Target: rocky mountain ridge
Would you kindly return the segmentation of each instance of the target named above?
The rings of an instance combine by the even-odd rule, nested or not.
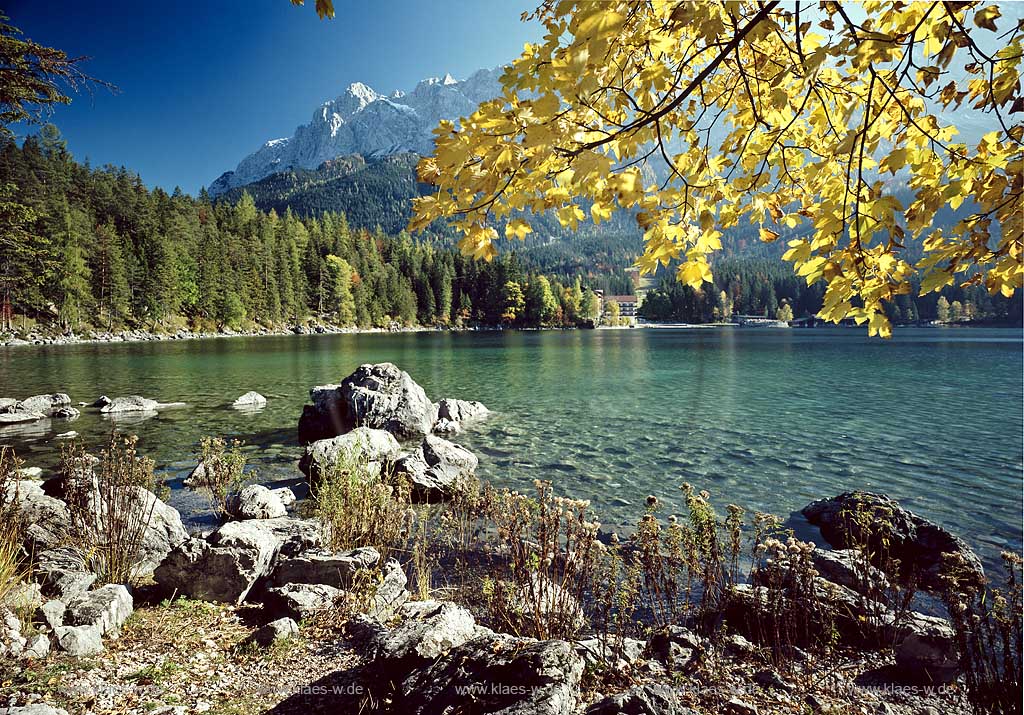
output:
[[[433,130],[441,119],[455,119],[470,114],[479,104],[500,94],[500,68],[479,70],[462,82],[449,75],[422,80],[410,93],[398,91],[385,95],[360,82],[351,83],[343,94],[324,103],[315,110],[309,123],[298,127],[292,137],[273,139],[242,160],[234,171],[225,172],[207,188],[211,196],[219,196],[233,189],[290,169],[315,169],[324,163],[342,155],[359,154],[368,157],[379,157],[402,153],[428,154],[433,148]]]

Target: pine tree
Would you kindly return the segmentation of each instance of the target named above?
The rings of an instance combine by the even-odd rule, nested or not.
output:
[[[62,258],[60,272],[60,292],[59,315],[61,321],[66,328],[76,329],[88,315],[92,300],[91,285],[91,271],[86,261],[85,252],[81,242],[88,229],[87,217],[81,212],[68,209],[65,214],[66,228],[62,250]]]
[[[342,258],[334,255],[328,255],[326,262],[331,275],[331,292],[332,312],[337,322],[341,325],[348,326],[353,324],[356,319],[356,308],[352,290],[352,281],[353,271],[349,263]]]

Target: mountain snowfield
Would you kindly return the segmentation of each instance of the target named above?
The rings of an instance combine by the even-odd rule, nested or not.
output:
[[[234,171],[225,172],[209,186],[208,191],[213,197],[290,168],[315,169],[324,162],[343,155],[358,154],[368,157],[378,157],[407,152],[429,154],[433,147],[433,130],[441,119],[455,119],[472,113],[480,103],[501,94],[500,68],[479,70],[462,82],[450,77],[424,79],[408,94],[398,91],[386,96],[359,82],[351,84],[342,95],[321,105],[314,113],[310,123],[298,127],[292,137],[270,140],[254,153],[244,158]]]

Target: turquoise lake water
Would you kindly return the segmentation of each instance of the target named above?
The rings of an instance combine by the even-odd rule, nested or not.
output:
[[[1021,549],[1023,400],[1022,332],[1018,329],[898,329],[892,341],[870,340],[862,329],[799,330],[723,328],[692,330],[652,329],[553,332],[425,333],[267,337],[151,343],[0,348],[0,396],[20,397],[52,391],[69,392],[74,402],[90,402],[100,395],[140,394],[163,402],[182,401],[189,405],[140,422],[117,421],[118,429],[139,434],[142,451],[153,457],[175,487],[171,502],[201,522],[203,503],[180,486],[202,436],[217,434],[242,438],[263,482],[298,483],[295,426],[311,385],[339,381],[361,363],[391,361],[408,371],[433,398],[481,399],[497,415],[456,438],[480,456],[479,475],[495,484],[529,489],[534,478],[550,479],[563,494],[592,500],[608,529],[634,521],[648,493],[678,505],[678,485],[685,481],[708,490],[719,504],[730,502],[787,516],[813,500],[854,488],[885,492],[965,538],[991,561],[1001,548]],[[108,419],[88,410],[74,423],[58,421],[0,431],[0,443],[13,445],[29,466],[54,467],[59,453],[58,433],[75,429],[89,447],[99,444],[113,427]],[[247,390],[261,391],[270,401],[262,411],[244,414],[226,406]]]

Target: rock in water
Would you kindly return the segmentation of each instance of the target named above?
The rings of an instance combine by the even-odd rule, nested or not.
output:
[[[423,389],[406,373],[391,363],[363,364],[339,385],[318,386],[311,390],[312,405],[306,405],[299,423],[299,440],[306,443],[343,434],[358,425],[387,430],[400,439],[419,439],[430,433],[436,420],[435,406],[427,397]]]
[[[245,487],[240,493],[229,498],[227,504],[227,511],[234,517],[241,520],[252,519],[272,519],[286,516],[287,510],[284,504],[276,494],[265,486],[254,484]]]
[[[330,474],[338,463],[356,458],[365,463],[370,470],[378,472],[384,463],[391,462],[400,455],[400,445],[392,434],[384,430],[365,427],[358,427],[347,433],[333,438],[318,440],[307,446],[304,454],[299,463],[300,470],[312,479],[320,479],[326,474]]]
[[[434,502],[449,500],[467,489],[472,483],[479,460],[473,453],[461,446],[433,435],[428,435],[416,450],[395,462],[395,473],[406,475],[411,484],[413,497],[419,501]]]
[[[472,422],[486,417],[490,414],[488,409],[481,403],[476,401],[467,401],[449,398],[444,398],[437,404],[437,420],[432,431],[439,434],[457,434],[461,432],[466,423]]]
[[[254,391],[249,391],[236,399],[233,403],[233,407],[256,407],[265,406],[267,402],[267,399],[259,393]]]
[[[7,425],[11,425],[38,421],[46,418],[45,414],[33,412],[16,411],[12,412],[0,413],[0,426]]]
[[[941,527],[903,508],[894,500],[884,495],[855,491],[841,494],[835,498],[816,501],[801,510],[810,523],[819,527],[822,535],[835,549],[849,549],[865,541],[874,553],[888,553],[893,559],[898,559],[904,568],[915,568],[921,588],[938,592],[943,587],[941,575],[943,560],[950,555],[956,555],[979,582],[985,577],[980,560],[967,544]],[[853,517],[858,512],[867,514],[869,518],[862,521]],[[871,524],[870,533],[865,533],[861,523]]]
[[[51,416],[57,409],[71,405],[71,400],[68,394],[61,393],[52,393],[54,394],[38,395],[23,399],[18,407],[19,411],[42,413],[47,416]]]
[[[144,412],[156,411],[161,403],[138,395],[130,395],[132,396],[117,397],[112,400],[106,405],[100,408],[101,413]]]

